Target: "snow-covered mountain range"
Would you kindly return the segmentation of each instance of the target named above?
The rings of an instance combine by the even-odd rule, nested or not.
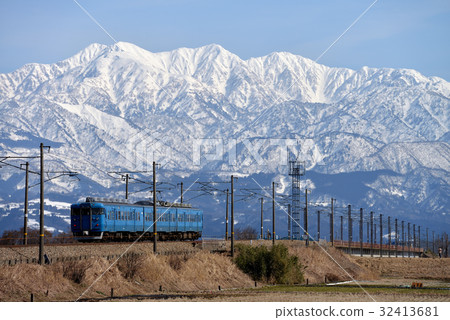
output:
[[[52,64],[29,64],[9,74],[0,74],[0,155],[36,155],[40,142],[53,146],[47,157],[48,171],[74,170],[80,172],[81,180],[67,179],[53,179],[46,187],[57,202],[63,197],[71,203],[87,193],[116,194],[124,188],[107,172],[150,170],[152,161],[160,162],[162,174],[168,179],[176,180],[193,174],[223,178],[233,173],[251,177],[260,174],[271,176],[283,184],[279,192],[289,193],[287,155],[293,154],[306,163],[308,184],[319,202],[333,196],[348,203],[430,223],[441,227],[450,223],[450,157],[449,138],[450,83],[438,77],[426,77],[414,70],[363,67],[359,70],[327,67],[305,58],[284,52],[243,60],[218,45],[210,45],[194,49],[182,48],[168,52],[152,53],[129,43],[121,42],[110,46],[93,44],[68,59]],[[20,203],[23,196],[23,172],[4,166],[0,171],[0,178],[5,186],[0,193],[1,202],[4,208],[13,203]],[[10,216],[9,209],[2,209]]]

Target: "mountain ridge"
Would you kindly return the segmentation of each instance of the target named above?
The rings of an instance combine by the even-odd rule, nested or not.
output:
[[[308,169],[325,175],[390,170],[396,175],[377,175],[377,181],[371,184],[362,202],[374,204],[388,194],[398,200],[398,210],[403,210],[407,201],[418,204],[417,214],[426,207],[439,216],[449,216],[450,200],[445,195],[450,183],[450,153],[448,143],[449,131],[450,83],[438,77],[425,77],[415,70],[365,67],[358,70],[323,66],[309,59],[284,52],[244,60],[216,44],[195,48],[185,48],[157,53],[153,53],[129,43],[121,42],[110,46],[93,44],[69,58],[52,64],[28,64],[11,73],[0,75],[0,109],[4,115],[0,121],[0,150],[2,154],[29,154],[33,152],[22,147],[45,138],[56,146],[51,153],[53,169],[79,169],[84,176],[106,188],[111,184],[106,171],[138,170],[149,167],[152,161],[160,162],[167,172],[184,176],[200,172],[239,173],[250,176],[260,174],[287,175],[287,159],[280,160],[276,157],[287,148],[305,162]],[[75,182],[68,184],[55,181],[53,186],[80,195],[83,187]],[[11,174],[0,170],[0,179],[8,182]],[[20,189],[24,186],[11,182],[11,188]]]

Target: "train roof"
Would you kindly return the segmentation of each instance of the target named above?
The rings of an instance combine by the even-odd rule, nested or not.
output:
[[[92,197],[87,197],[85,202],[96,203],[104,203],[133,205],[137,205],[152,206],[154,202],[147,200],[142,200],[135,202],[131,201],[127,199],[112,198]],[[174,203],[163,201],[157,201],[157,206],[161,207],[165,207],[188,208],[192,208],[192,204],[182,203]]]

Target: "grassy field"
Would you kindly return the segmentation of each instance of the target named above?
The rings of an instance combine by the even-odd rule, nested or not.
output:
[[[327,248],[327,255],[321,248],[313,247],[305,248],[295,244],[288,247],[291,254],[297,255],[304,268],[305,281],[308,280],[309,286],[300,285],[289,286],[258,282],[255,289],[255,282],[237,268],[228,255],[204,252],[187,255],[163,256],[150,253],[126,257],[111,266],[112,262],[97,256],[86,260],[60,262],[49,265],[22,264],[13,266],[0,266],[0,301],[29,301],[32,293],[36,301],[73,301],[79,298],[91,301],[100,301],[109,300],[111,289],[114,289],[114,300],[141,301],[324,301],[450,301],[450,290],[439,290],[435,288],[450,288],[450,259],[367,258],[352,257],[332,248]],[[353,283],[330,286],[322,285],[326,279],[330,282],[348,281],[354,278],[365,288],[358,287]],[[435,289],[416,289],[406,288],[413,282],[422,282],[425,288]],[[341,269],[338,264],[346,270]]]

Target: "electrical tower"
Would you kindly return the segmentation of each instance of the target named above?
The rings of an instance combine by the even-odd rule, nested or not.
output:
[[[293,220],[292,227],[292,240],[301,240],[300,223],[300,218],[302,210],[301,205],[301,178],[305,173],[305,163],[297,160],[289,160],[289,174],[292,178],[292,198],[291,215]]]

